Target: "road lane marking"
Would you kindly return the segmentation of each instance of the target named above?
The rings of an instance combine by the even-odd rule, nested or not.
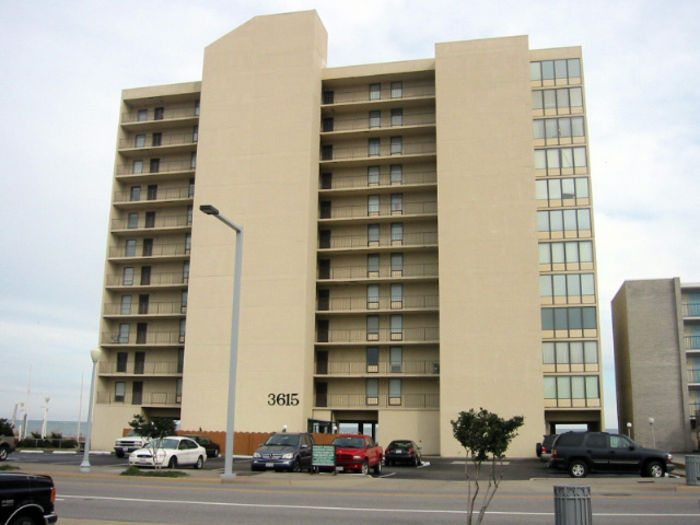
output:
[[[98,496],[63,495],[60,499],[111,501],[133,503],[146,503],[179,504],[208,506],[231,507],[272,509],[331,511],[340,511],[374,513],[403,513],[464,515],[468,512],[461,510],[425,509],[387,508],[372,508],[333,506],[320,506],[277,504],[264,504],[198,501],[133,498],[110,497]],[[594,513],[593,516],[606,517],[683,517],[687,518],[694,517],[700,518],[700,513]],[[488,511],[487,511],[485,514],[511,516],[554,516],[553,512]]]

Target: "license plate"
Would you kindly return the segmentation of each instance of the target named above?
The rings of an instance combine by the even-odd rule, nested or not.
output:
[[[395,453],[398,454],[403,454],[403,450],[396,450]]]
[[[340,466],[337,466],[336,469],[336,471],[341,472],[343,472],[344,468],[345,467]]]
[[[269,462],[267,463],[266,464],[266,468],[272,468],[274,467],[274,463],[270,462]]]

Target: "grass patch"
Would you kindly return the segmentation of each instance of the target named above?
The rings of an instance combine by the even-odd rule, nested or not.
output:
[[[20,467],[9,464],[4,464],[0,465],[0,471],[19,470]]]
[[[134,466],[130,466],[124,471],[119,475],[124,476],[133,476],[156,477],[163,477],[170,478],[185,477],[189,475],[187,473],[175,470],[164,470],[160,469],[156,470],[142,470],[138,467]]]

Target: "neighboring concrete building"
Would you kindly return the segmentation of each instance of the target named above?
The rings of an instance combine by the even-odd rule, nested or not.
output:
[[[202,82],[131,89],[123,91],[106,273],[94,442],[105,447],[136,412],[180,418],[184,429],[225,429],[234,246],[234,232],[197,209],[209,203],[245,229],[235,429],[242,431],[295,430],[329,430],[339,425],[375,435],[382,443],[401,436],[421,441],[426,454],[459,455],[450,422],[462,410],[484,407],[505,417],[525,415],[525,424],[509,453],[531,456],[535,443],[558,423],[584,423],[604,429],[592,214],[580,47],[530,51],[526,36],[437,44],[434,59],[326,68],[326,33],[315,11],[254,18],[205,48]]]
[[[612,302],[618,408],[618,426],[624,432],[630,422],[633,437],[642,444],[674,451],[689,451],[698,447],[696,422],[700,405],[700,283],[682,284],[678,278],[650,280],[625,281]]]

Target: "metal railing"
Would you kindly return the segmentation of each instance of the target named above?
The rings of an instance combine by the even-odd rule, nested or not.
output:
[[[400,363],[380,362],[375,365],[371,365],[364,361],[347,361],[343,362],[331,361],[327,363],[316,363],[316,374],[321,375],[365,375],[370,376],[378,374],[395,375],[439,375],[439,360],[421,360],[419,361],[404,361]]]
[[[375,300],[370,300],[366,297],[332,297],[326,300],[317,300],[317,310],[322,311],[369,311],[381,309],[396,310],[416,308],[431,309],[436,309],[439,305],[439,298],[437,294],[430,295],[409,295],[395,298],[387,297],[382,297]]]
[[[127,392],[122,396],[118,396],[113,392],[96,392],[96,404],[127,404],[153,406],[180,405],[182,397],[174,392],[149,392],[134,396],[132,392]]]
[[[683,317],[700,317],[700,303],[683,303],[682,307]]]
[[[351,329],[329,329],[328,332],[317,332],[317,342],[344,343],[387,342],[413,342],[438,341],[439,337],[439,327],[433,326],[431,327],[419,327],[405,328],[400,331],[394,331],[389,328],[380,329],[375,332],[368,332],[365,328]]]
[[[180,244],[171,244],[165,243],[157,244],[153,244],[150,253],[144,253],[143,247],[143,243],[136,243],[133,253],[128,252],[125,244],[118,246],[109,248],[108,253],[108,257],[114,258],[119,257],[131,257],[135,258],[148,257],[171,256],[180,256],[189,255],[189,249],[184,243]]]
[[[164,188],[158,188],[153,198],[149,198],[147,191],[142,192],[138,199],[134,200],[132,197],[131,192],[115,192],[113,196],[113,203],[138,202],[147,202],[168,200],[191,199],[193,198],[193,188],[186,186],[180,186],[182,187]]]
[[[143,375],[182,375],[182,365],[176,360],[168,360],[166,361],[146,361],[142,363],[129,361],[125,364],[123,369],[119,369],[118,364],[113,361],[100,361],[98,364],[98,374],[105,374]]]
[[[341,104],[361,102],[380,102],[393,101],[397,102],[408,99],[423,97],[435,97],[435,87],[433,82],[428,83],[420,83],[416,84],[404,83],[401,97],[392,97],[389,82],[382,86],[379,99],[370,100],[368,86],[363,86],[351,89],[343,90],[333,90],[334,96],[333,102],[324,105],[330,106],[336,104]]]
[[[700,350],[700,335],[695,336],[684,336],[685,349],[692,350]]]
[[[688,369],[688,382],[691,383],[696,384],[700,384],[700,369]]]
[[[398,396],[378,395],[380,396],[368,396],[361,394],[329,394],[326,398],[326,405],[320,404],[324,401],[321,396],[316,395],[316,406],[321,407],[352,408],[374,407],[385,408],[393,407],[414,408],[439,408],[439,393],[426,393],[424,394],[405,394]]]
[[[329,273],[326,277],[319,273],[319,280],[348,279],[361,279],[425,277],[438,278],[438,263],[425,263],[419,264],[405,265],[399,269],[393,269],[389,266],[380,266],[377,271],[372,271],[368,270],[367,265],[357,266],[331,266]]]
[[[187,108],[166,108],[161,118],[157,119],[153,118],[153,111],[149,111],[146,119],[139,120],[138,111],[129,111],[121,113],[121,123],[133,123],[137,122],[148,123],[171,120],[195,117],[199,116],[194,107],[195,106]]]
[[[403,215],[433,214],[437,213],[437,201],[426,201],[424,202],[409,202],[398,205],[393,205],[388,202],[379,206],[377,210],[369,210],[367,205],[344,206],[338,207],[331,207],[330,213],[330,217],[319,217],[322,219],[374,217],[387,216],[392,216],[399,217]]]
[[[140,149],[157,148],[167,146],[191,145],[197,143],[196,138],[191,131],[190,133],[180,134],[165,134],[161,135],[160,142],[154,145],[150,133],[146,133],[144,139],[141,143],[137,142],[135,136],[119,140],[119,149]]]
[[[430,231],[428,232],[422,232],[404,233],[401,240],[394,239],[388,234],[380,237],[378,241],[368,241],[367,235],[358,235],[332,236],[328,246],[324,246],[323,242],[319,241],[319,249],[359,248],[376,247],[405,246],[437,246],[437,231]]]
[[[392,117],[391,112],[386,110],[380,118],[378,123],[369,118],[366,114],[361,117],[343,118],[342,116],[334,119],[332,129],[323,129],[324,132],[336,132],[375,129],[381,129],[392,128],[397,129],[406,126],[411,126],[434,125],[436,121],[436,116],[434,111],[429,113],[415,114],[408,113],[404,115],[399,119]]]
[[[192,163],[191,159],[183,160],[166,160],[160,159],[157,170],[155,171],[150,171],[150,165],[148,162],[144,162],[140,171],[134,171],[134,167],[133,164],[121,165],[117,166],[116,172],[117,176],[142,175],[161,173],[183,172],[194,171],[195,167]]]
[[[103,332],[101,335],[101,344],[106,345],[142,345],[146,346],[153,345],[177,345],[184,344],[185,340],[185,335],[181,335],[178,331],[165,331],[159,332],[149,331],[145,336],[141,336],[135,332],[127,334],[120,334],[117,332]]]
[[[135,223],[131,223],[128,219],[112,219],[112,230],[150,229],[167,228],[183,228],[191,226],[191,216],[185,215],[170,215],[166,216],[162,215],[156,215],[155,219],[149,226],[145,222],[145,218],[142,218]]]
[[[383,157],[388,158],[398,158],[409,155],[427,155],[436,153],[436,141],[418,142],[413,142],[409,140],[403,141],[401,151],[392,153],[390,141],[388,139],[381,141],[379,151],[375,154],[370,154],[368,146],[363,147],[359,146],[342,148],[340,147],[333,148],[332,153],[329,158],[321,157],[321,162],[333,161],[378,159]]]
[[[141,278],[137,276],[133,277],[130,282],[124,284],[124,279],[123,275],[107,275],[105,282],[106,286],[123,286],[127,287],[150,286],[175,285],[182,285],[188,283],[188,278],[181,272],[159,272],[150,274],[148,282],[142,282]]]
[[[186,314],[186,306],[181,304],[181,302],[154,302],[150,301],[146,304],[140,304],[137,302],[129,304],[115,303],[108,303],[104,304],[104,315],[121,315],[128,316],[151,315],[159,315]]]
[[[367,174],[356,176],[333,176],[330,188],[325,188],[321,185],[320,189],[340,189],[371,188],[385,186],[394,186],[399,187],[403,185],[420,184],[433,184],[437,182],[437,177],[436,173],[427,173],[423,172],[415,173],[411,173],[403,172],[400,182],[392,181],[390,173],[384,173],[380,174],[377,184],[369,184]]]

